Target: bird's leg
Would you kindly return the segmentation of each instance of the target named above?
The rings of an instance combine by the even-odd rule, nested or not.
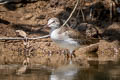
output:
[[[68,63],[72,64],[73,59],[76,57],[75,52],[75,50],[71,51],[70,52],[70,62]]]
[[[75,49],[72,53],[72,55],[75,59],[76,58],[75,51]]]
[[[23,61],[23,65],[28,65],[30,62],[30,58],[29,57],[25,57],[27,58]]]
[[[67,52],[67,60],[69,60],[70,56],[69,52],[68,54]]]
[[[76,51],[70,51],[70,57],[71,59],[76,57],[75,52]]]
[[[24,45],[28,45],[28,41],[27,37],[25,37],[24,44]]]
[[[64,59],[66,59],[67,58],[68,60],[68,51],[66,50],[62,50],[62,52],[64,55]]]
[[[73,53],[76,51],[70,51],[70,53],[67,53],[67,59],[68,61],[70,57],[72,60],[73,56],[75,58],[77,56]]]
[[[70,55],[70,59],[69,64],[72,64],[72,60],[73,50],[70,50],[70,54],[68,55]]]
[[[28,41],[26,36],[25,39],[26,44]]]

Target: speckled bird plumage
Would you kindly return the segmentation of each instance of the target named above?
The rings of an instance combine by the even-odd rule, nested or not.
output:
[[[70,54],[72,54],[74,50],[78,49],[79,48],[83,45],[84,45],[94,42],[91,40],[94,40],[85,36],[87,35],[83,32],[81,32],[77,30],[73,29],[70,27],[60,27],[60,23],[59,19],[55,18],[52,18],[48,20],[48,26],[51,28],[50,37],[56,44],[63,48],[65,48],[69,50],[70,52]]]

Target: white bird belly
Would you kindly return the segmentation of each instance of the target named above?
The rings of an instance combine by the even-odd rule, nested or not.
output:
[[[71,40],[53,40],[56,44],[63,48],[65,48],[70,50],[74,50],[78,48],[79,48],[80,45],[78,45],[80,44],[75,41]]]
[[[59,34],[58,35],[59,29],[55,30],[51,33],[51,36],[50,36],[53,41],[58,45],[63,48],[66,48],[70,50],[76,50],[74,49],[79,48],[79,46],[80,46],[78,42],[71,38],[69,38],[69,36],[64,33]]]

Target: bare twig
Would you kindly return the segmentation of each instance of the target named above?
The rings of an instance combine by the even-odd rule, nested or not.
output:
[[[26,40],[26,38],[14,37],[16,38],[12,37],[4,37],[0,38],[0,40]],[[33,38],[27,38],[27,40],[32,40],[45,38],[49,37],[51,35],[44,35],[46,36],[42,36]]]
[[[112,14],[113,16],[112,11],[113,3],[111,1],[110,3],[110,22],[112,19]]]
[[[90,17],[93,22],[93,13],[92,15],[93,9],[91,7],[90,12]]]
[[[68,27],[69,27],[69,24],[66,23],[65,25]],[[65,21],[66,20],[62,20],[63,24]]]
[[[76,9],[80,0],[77,0],[76,4],[73,10],[68,18],[65,22],[61,27],[64,27],[68,21],[69,21]]]
[[[83,21],[85,21],[85,17],[82,9],[80,9],[81,13],[82,13]]]

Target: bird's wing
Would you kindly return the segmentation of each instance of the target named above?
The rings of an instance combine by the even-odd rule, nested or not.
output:
[[[71,38],[73,40],[78,42],[79,43],[84,45],[94,43],[97,41],[98,43],[98,39],[92,38],[91,37],[87,37],[85,31],[83,32],[78,31],[78,30],[73,29],[69,27],[65,27],[62,31],[61,29],[61,36],[67,35],[66,36],[65,38]]]

